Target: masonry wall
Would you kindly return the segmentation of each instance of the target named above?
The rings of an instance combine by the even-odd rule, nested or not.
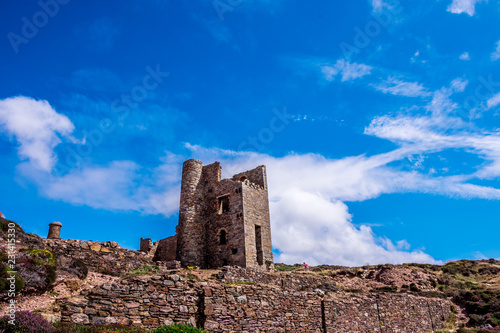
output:
[[[62,309],[62,321],[88,324],[93,323],[122,323],[152,328],[173,323],[186,323],[216,332],[340,332],[402,332],[421,333],[442,328],[450,313],[450,304],[448,300],[418,297],[406,294],[368,293],[325,292],[319,289],[312,292],[301,291],[266,285],[234,285],[186,280],[175,274],[170,275],[140,276],[122,280],[117,283],[100,286],[79,298],[57,300]]]
[[[245,245],[246,267],[265,269],[270,269],[274,268],[274,263],[272,249],[270,217],[268,199],[268,194],[266,190],[258,185],[248,182],[242,183],[243,201],[243,212],[245,232]],[[259,251],[256,232],[256,225],[260,228],[260,248],[262,259],[260,264],[258,261],[258,253]]]
[[[180,280],[179,276],[174,274],[160,277],[134,277],[122,280],[114,284],[105,284],[93,289],[83,297],[75,299],[57,299],[62,311],[61,321],[69,323],[89,324],[116,323],[127,325],[141,326],[150,328],[177,323],[189,324],[193,326],[204,325],[197,320],[200,299],[197,291],[192,284]]]
[[[377,294],[371,293],[356,295],[344,293],[335,293],[330,300],[325,300],[323,304],[326,332],[347,332],[351,331],[368,332],[430,332],[443,327],[449,315],[450,309],[450,301],[434,298],[425,298],[404,294]]]
[[[322,321],[321,298],[314,293],[283,290],[275,287],[261,286],[242,286],[220,285],[204,289],[204,313],[206,317],[204,328],[218,332],[322,332]]]
[[[177,244],[177,235],[175,235],[158,241],[157,247],[153,257],[153,261],[171,261],[176,260]]]
[[[251,170],[245,171],[237,174],[232,177],[232,179],[236,181],[240,181],[242,177],[243,177],[249,180],[249,182],[259,185],[265,189],[266,191],[267,189],[267,179],[265,166],[262,165]]]
[[[231,180],[225,179],[219,182],[208,182],[212,192],[206,194],[205,210],[203,218],[207,221],[205,230],[206,240],[206,261],[207,267],[215,268],[230,265],[245,266],[245,256],[243,208],[241,188],[241,183]],[[228,197],[229,201],[229,211],[221,213],[219,209],[219,197]],[[226,243],[221,245],[220,241],[222,231],[226,232]]]

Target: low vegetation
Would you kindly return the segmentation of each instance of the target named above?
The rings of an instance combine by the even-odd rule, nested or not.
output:
[[[275,267],[276,270],[281,271],[290,271],[300,269],[301,266],[297,264],[293,266],[282,264],[276,264]]]
[[[152,266],[146,264],[141,267],[135,270],[129,271],[131,272],[126,273],[127,276],[133,275],[150,274],[156,274],[159,272],[159,268],[156,266]]]

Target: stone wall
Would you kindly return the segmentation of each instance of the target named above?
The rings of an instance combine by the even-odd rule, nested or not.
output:
[[[61,308],[61,321],[85,324],[117,323],[121,324],[148,327],[158,327],[175,323],[185,323],[193,326],[202,325],[197,319],[200,298],[197,289],[193,288],[193,284],[185,281],[176,274],[162,276],[141,276],[126,278],[114,284],[107,284],[94,288],[86,296],[75,299],[58,299],[58,304]]]
[[[120,274],[136,269],[146,264],[152,264],[146,255],[138,251],[134,251],[120,248],[118,244],[112,241],[100,243],[91,241],[87,241],[66,239],[42,239],[45,248],[53,253],[55,257],[64,256],[83,261],[90,271]]]
[[[235,331],[246,332],[322,332],[322,319],[321,297],[314,293],[300,292],[293,292],[275,287],[242,285],[243,286],[219,285],[204,289],[204,312],[206,319],[204,328],[218,332],[231,332]]]
[[[208,190],[213,190],[204,194],[205,200],[205,208],[203,216],[201,218],[206,221],[205,235],[206,239],[205,250],[207,267],[217,268],[227,265],[234,265],[245,266],[245,243],[243,217],[243,207],[241,189],[241,183],[226,179],[219,182],[209,181],[208,186]],[[229,201],[229,210],[225,212],[219,212],[219,197],[226,197]],[[225,242],[221,243],[221,235],[222,231],[226,234],[226,238]]]
[[[154,253],[153,261],[172,261],[176,260],[177,242],[177,235],[175,235],[158,241],[156,245],[157,247]]]
[[[264,165],[263,165],[250,170],[239,173],[233,176],[232,179],[236,181],[240,181],[243,179],[248,179],[249,182],[260,186],[267,190],[267,182],[266,169]]]
[[[253,282],[261,284],[273,285],[278,287],[300,291],[312,291],[316,289],[321,289],[325,291],[339,291],[341,289],[332,284],[332,280],[327,276],[322,276],[307,274],[288,274],[284,272],[265,272],[255,269],[228,266],[222,268],[217,275],[218,280],[224,283],[230,283]]]
[[[262,270],[274,269],[274,263],[272,249],[270,217],[268,198],[268,193],[264,188],[245,181],[242,186],[243,198],[243,214],[245,230],[245,241],[246,267],[260,268]]]
[[[442,328],[450,313],[450,304],[448,300],[418,297],[406,294],[328,292],[318,289],[314,291],[300,291],[269,285],[234,285],[211,282],[199,282],[192,280],[186,280],[176,274],[130,277],[113,284],[96,287],[87,294],[77,299],[63,299],[58,301],[62,309],[62,321],[84,323],[119,323],[135,325],[151,328],[173,323],[186,323],[216,332],[371,332],[426,332]]]
[[[450,313],[450,303],[446,300],[435,298],[426,298],[403,294],[370,293],[357,295],[340,292],[332,294],[331,298],[323,302],[326,332],[346,332],[355,330],[361,332],[430,332],[443,327]]]

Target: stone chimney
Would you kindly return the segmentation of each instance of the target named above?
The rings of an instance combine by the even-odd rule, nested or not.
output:
[[[50,239],[60,239],[60,232],[62,225],[60,222],[54,222],[49,224],[49,232],[47,238]]]
[[[147,253],[150,251],[153,246],[153,244],[151,238],[145,238],[147,239],[141,238],[140,241],[140,251]]]

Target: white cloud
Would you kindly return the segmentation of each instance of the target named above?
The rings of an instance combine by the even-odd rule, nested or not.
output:
[[[166,161],[157,168],[151,170],[145,169],[131,161],[114,161],[105,166],[88,165],[73,169],[66,175],[54,175],[34,169],[29,163],[23,163],[18,166],[19,173],[36,184],[39,188],[42,195],[49,198],[77,205],[85,205],[93,208],[117,211],[136,211],[146,214],[162,214],[166,216],[170,216],[178,212],[180,181],[181,177],[180,173],[181,165],[178,159]]]
[[[440,178],[438,183],[433,179],[425,180],[422,184],[422,189],[427,188],[430,193],[436,193],[466,197],[476,197],[492,199],[500,199],[500,189],[464,183],[469,179],[491,179],[500,177],[500,132],[490,132],[472,127],[453,114],[459,106],[450,99],[453,93],[463,91],[468,81],[458,79],[451,82],[450,88],[443,88],[435,92],[432,100],[424,109],[431,112],[430,115],[416,116],[401,114],[393,116],[382,116],[375,118],[365,130],[365,133],[393,141],[404,147],[415,152],[430,152],[448,149],[462,149],[481,158],[486,162],[477,167],[477,171],[472,174],[453,178]],[[491,107],[500,104],[500,96],[495,95],[486,103]],[[433,188],[433,184],[439,184],[440,188]]]
[[[374,13],[375,12],[380,12],[385,9],[392,9],[393,7],[393,5],[389,2],[393,2],[395,1],[377,0],[370,0],[373,8]]]
[[[469,61],[470,60],[470,56],[468,52],[465,52],[459,56],[460,59],[465,61]]]
[[[70,136],[75,128],[71,121],[65,116],[56,112],[46,100],[36,100],[28,97],[18,96],[19,97],[7,98],[0,101],[0,128],[17,141],[19,145],[18,153],[21,159],[27,159],[36,168],[46,171],[50,171],[56,162],[57,158],[53,151],[54,147],[61,142],[60,136],[72,141],[76,140]]]
[[[374,118],[364,133],[395,142],[400,147],[387,152],[371,156],[350,156],[339,159],[330,159],[317,154],[289,154],[280,158],[252,152],[238,152],[186,144],[192,156],[179,156],[168,152],[156,169],[146,169],[130,161],[114,161],[105,166],[81,165],[62,176],[54,176],[29,161],[19,165],[20,174],[36,183],[44,196],[74,204],[112,210],[133,210],[148,214],[161,214],[168,216],[177,213],[181,173],[181,162],[188,157],[199,158],[207,164],[219,159],[223,167],[223,176],[227,177],[260,164],[267,166],[271,212],[273,245],[280,251],[275,260],[290,263],[307,261],[312,264],[331,263],[347,265],[361,265],[369,263],[436,262],[430,255],[418,250],[413,250],[405,240],[392,241],[384,237],[377,237],[368,225],[355,226],[344,202],[368,200],[384,194],[414,192],[435,194],[465,198],[482,198],[500,200],[500,190],[492,187],[475,185],[468,180],[500,177],[500,137],[498,133],[472,132],[450,115],[456,106],[451,100],[451,95],[464,89],[468,82],[458,78],[447,87],[434,92],[432,101],[422,109],[423,115],[399,114]],[[462,149],[485,160],[473,174],[442,176],[421,173],[421,166],[406,171],[397,167],[397,162],[408,159],[424,160],[421,156],[447,149]],[[49,121],[47,131],[55,135],[54,126]]]
[[[305,261],[314,265],[326,263],[353,266],[379,263],[436,262],[431,256],[420,251],[407,251],[408,247],[395,247],[390,240],[377,238],[369,226],[354,227],[347,206],[342,202],[335,200],[329,200],[319,195],[309,192],[296,189],[290,189],[278,198],[274,197],[271,203],[273,239],[274,246],[278,248],[280,252],[275,258],[275,262],[298,263]],[[404,246],[404,240],[397,243]]]
[[[257,153],[228,151],[214,148],[209,149],[198,146],[187,145],[195,157],[207,162],[218,160],[223,167],[223,176],[228,177],[235,173],[252,168],[259,164],[265,164],[267,168],[271,214],[273,244],[281,253],[274,258],[278,262],[294,263],[305,261],[315,264],[332,263],[347,265],[363,265],[369,263],[436,262],[433,258],[420,251],[408,251],[410,247],[406,241],[400,240],[394,245],[389,239],[376,237],[370,227],[364,225],[358,228],[353,225],[346,204],[341,200],[356,201],[376,197],[383,193],[403,191],[420,183],[417,177],[409,173],[403,175],[385,165],[406,155],[401,151],[369,157],[362,156],[345,158],[337,160],[328,159],[320,155],[310,154],[302,155],[292,154],[279,158]]]
[[[437,176],[411,171],[403,171],[388,165],[419,154],[429,154],[447,149],[462,148],[478,156],[485,156],[485,160],[495,157],[500,162],[500,137],[486,133],[479,134],[463,133],[459,135],[447,135],[446,129],[459,123],[453,120],[443,126],[435,116],[409,117],[402,116],[392,117],[377,117],[365,132],[397,143],[402,147],[386,153],[370,156],[354,156],[335,160],[312,154],[292,154],[279,158],[257,153],[232,151],[188,145],[194,156],[206,162],[217,160],[221,161],[225,178],[240,171],[253,168],[256,164],[265,164],[267,168],[270,195],[273,237],[273,243],[280,253],[275,260],[290,263],[308,261],[314,264],[323,263],[335,263],[347,265],[359,265],[370,263],[391,262],[396,263],[413,261],[420,262],[435,262],[430,256],[420,251],[409,251],[411,246],[404,240],[393,242],[385,238],[377,238],[367,224],[357,228],[352,224],[351,217],[343,201],[362,201],[388,193],[398,193],[417,192],[465,198],[479,198],[500,200],[500,189],[468,183],[469,178],[500,177],[500,164],[491,163],[472,175]]]
[[[457,14],[466,13],[470,16],[473,16],[475,13],[475,7],[477,3],[483,2],[487,2],[487,0],[453,0],[451,4],[448,6],[447,11],[453,13]]]
[[[341,81],[348,81],[356,79],[371,73],[372,67],[364,64],[351,63],[343,59],[339,59],[336,63],[332,65],[328,64],[321,66],[321,70],[324,76],[327,81],[333,81],[335,77],[339,74],[341,75]]]
[[[374,88],[384,93],[388,93],[393,95],[397,95],[411,97],[426,97],[431,95],[423,85],[416,82],[406,82],[390,76],[385,80],[383,82],[376,85],[372,85]]]
[[[500,104],[500,93],[498,93],[496,94],[487,100],[487,108],[490,109],[494,107],[495,107]]]
[[[491,59],[492,61],[496,61],[496,60],[500,59],[500,40],[499,40],[496,45],[496,49],[491,55]]]

